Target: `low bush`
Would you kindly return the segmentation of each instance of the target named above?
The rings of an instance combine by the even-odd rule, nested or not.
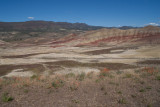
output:
[[[119,70],[115,73],[119,75],[123,73],[124,72]]]
[[[126,104],[128,102],[123,98],[122,98],[118,100],[118,103],[121,104]]]
[[[88,74],[87,72],[87,78],[91,78],[90,79],[92,78],[94,73],[93,72],[89,72]]]
[[[132,74],[128,73],[127,72],[123,78],[132,78],[134,76]]]
[[[140,89],[139,92],[145,92],[145,89]]]
[[[69,73],[64,76],[67,78],[75,77],[75,74],[73,73]]]
[[[29,91],[30,90],[24,89],[24,93],[28,93]]]
[[[34,79],[38,78],[38,76],[37,75],[33,75],[29,78]]]
[[[78,104],[79,102],[79,100],[77,100],[73,99],[72,102]]]
[[[103,77],[109,76],[109,69],[105,68],[103,69],[105,70],[101,70],[99,76],[101,78],[105,78]]]
[[[78,79],[79,81],[83,81],[85,78],[86,74],[84,72],[78,75]]]
[[[10,96],[9,97],[9,93],[3,93],[2,98],[3,103],[4,102],[8,102],[13,100],[14,98]]]
[[[78,88],[80,84],[79,82],[72,82],[69,88],[70,88],[71,92],[72,91],[78,90]]]
[[[61,79],[57,79],[52,82],[52,86],[57,89],[57,88],[62,87],[64,86],[65,82]]]
[[[157,75],[156,78],[158,80],[160,80],[160,75]]]

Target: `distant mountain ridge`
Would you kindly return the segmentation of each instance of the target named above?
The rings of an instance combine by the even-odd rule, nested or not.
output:
[[[107,28],[109,29],[113,28],[126,29],[130,29],[139,28],[137,27],[128,26],[116,27],[108,27],[98,26],[94,26],[88,25],[84,23],[75,23],[61,22],[45,21],[28,21],[24,22],[0,22],[0,31],[56,31],[62,29],[72,30],[70,29],[79,30],[95,30],[103,28]]]
[[[47,31],[51,31],[55,32],[54,31],[66,29],[67,30],[94,30],[102,28],[103,28],[105,27],[97,26],[91,26],[84,23],[76,23],[60,22],[44,21],[27,21],[25,22],[0,22],[0,31],[44,31],[42,32]]]

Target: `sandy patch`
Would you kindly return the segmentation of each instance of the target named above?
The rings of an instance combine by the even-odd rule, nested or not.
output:
[[[30,71],[25,71],[22,69],[14,69],[16,70],[11,70],[13,71],[2,77],[31,77],[34,73]]]
[[[83,73],[83,72],[87,74],[87,73],[91,72],[95,72],[96,73],[100,72],[100,70],[95,68],[83,67],[75,67],[73,68],[66,68],[62,70],[55,72],[55,74],[65,74],[72,73],[79,74]]]

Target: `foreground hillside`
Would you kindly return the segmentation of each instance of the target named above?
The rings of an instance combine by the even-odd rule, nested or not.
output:
[[[65,75],[58,75],[43,77],[45,76],[39,76],[33,75],[32,77],[28,78],[15,77],[2,79],[0,81],[0,97],[1,95],[0,105],[3,107],[22,107],[20,106],[27,107],[42,107],[46,106],[50,107],[52,106],[57,107],[61,106],[70,107],[95,107],[100,106],[104,107],[104,106],[133,107],[159,107],[160,103],[160,84],[159,86],[160,78],[160,73],[159,69],[153,68],[145,68],[134,70],[126,70],[112,71],[106,68],[99,73],[89,72],[91,73],[83,73],[76,75],[73,73],[69,73]]]

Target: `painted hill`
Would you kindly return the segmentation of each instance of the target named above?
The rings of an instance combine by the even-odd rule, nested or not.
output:
[[[68,43],[68,45],[83,46],[88,45],[92,46],[109,45],[126,44],[140,44],[138,43],[145,44],[159,44],[160,42],[160,29],[159,27],[151,26],[145,26],[147,27],[137,29],[133,29],[123,30],[114,28],[112,29],[101,29],[92,31],[88,31],[84,33],[80,34],[76,36],[70,36],[70,38],[69,39],[65,38],[67,37],[59,39],[57,42],[52,42],[55,43],[57,46],[58,42],[60,44],[66,45],[64,44]]]

